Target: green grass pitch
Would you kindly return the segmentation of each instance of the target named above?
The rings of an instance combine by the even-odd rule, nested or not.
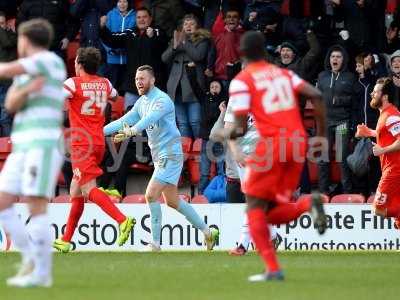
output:
[[[253,253],[243,257],[229,257],[226,252],[173,252],[151,253],[92,253],[55,254],[54,286],[49,289],[31,289],[23,290],[7,288],[4,283],[6,278],[14,273],[13,265],[19,261],[19,255],[12,253],[0,253],[0,300],[27,300],[93,300],[146,299],[175,300],[240,299],[244,300],[267,299],[292,299],[296,300],[325,299],[397,299],[400,291],[399,277],[400,273],[400,252],[284,252],[279,255],[286,277],[286,282],[250,283],[246,281],[247,276],[262,271],[261,260]]]

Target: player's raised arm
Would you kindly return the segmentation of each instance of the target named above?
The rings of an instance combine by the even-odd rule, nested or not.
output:
[[[106,125],[103,129],[104,135],[108,136],[113,134],[121,130],[123,130],[123,124],[127,124],[130,126],[132,126],[138,122],[140,118],[138,113],[137,110],[137,106],[135,103],[135,105],[130,111],[120,118]]]
[[[27,100],[29,95],[40,90],[43,86],[45,82],[45,78],[40,76],[31,80],[28,84],[22,87],[18,87],[18,88],[14,85],[11,86],[7,93],[5,101],[5,106],[6,110],[10,113],[15,113],[23,107]]]
[[[4,63],[0,63],[0,78],[12,78],[19,75],[26,73],[26,72],[22,64],[17,61],[11,61],[13,62]]]

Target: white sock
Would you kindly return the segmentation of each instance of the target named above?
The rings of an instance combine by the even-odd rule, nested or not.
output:
[[[11,207],[4,210],[0,211],[0,222],[6,232],[10,235],[11,239],[14,244],[21,252],[23,264],[27,262],[32,258],[32,246],[28,236],[27,229],[21,220],[16,213],[14,207]]]
[[[249,231],[247,214],[245,214],[241,230],[241,233],[239,241],[239,245],[241,245],[247,250],[249,246],[251,240]]]
[[[270,236],[270,240],[274,240],[275,239],[277,235],[277,231],[275,226],[271,225],[267,225],[269,226]]]
[[[52,242],[52,237],[50,225],[47,214],[43,214],[32,217],[28,225],[28,232],[31,238],[33,251],[33,258],[35,266],[34,272],[36,276],[43,278],[49,278],[52,274],[52,250],[51,246]]]

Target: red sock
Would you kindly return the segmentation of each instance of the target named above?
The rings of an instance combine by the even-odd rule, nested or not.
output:
[[[70,242],[84,209],[84,199],[83,195],[78,197],[71,197],[71,206],[69,216],[67,222],[65,231],[62,237],[62,240],[66,242]]]
[[[279,224],[285,224],[290,222],[296,219],[301,215],[306,212],[310,210],[311,206],[311,198],[302,199],[295,203],[280,203],[275,207],[268,211],[266,215],[267,221],[270,224],[278,225]]]
[[[270,240],[270,234],[268,226],[266,219],[265,211],[260,208],[256,208],[248,211],[248,222],[251,236],[255,244],[257,249],[265,264],[266,268],[269,272],[275,272],[280,270],[276,255],[275,250]]]
[[[126,218],[116,206],[104,192],[95,187],[90,191],[88,196],[90,201],[98,205],[103,211],[120,224],[125,221]]]

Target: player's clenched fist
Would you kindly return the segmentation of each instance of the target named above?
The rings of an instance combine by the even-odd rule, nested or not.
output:
[[[133,127],[131,128],[127,123],[123,123],[123,129],[118,131],[118,132],[114,137],[114,142],[117,143],[121,142],[131,137],[136,135],[136,133]]]

